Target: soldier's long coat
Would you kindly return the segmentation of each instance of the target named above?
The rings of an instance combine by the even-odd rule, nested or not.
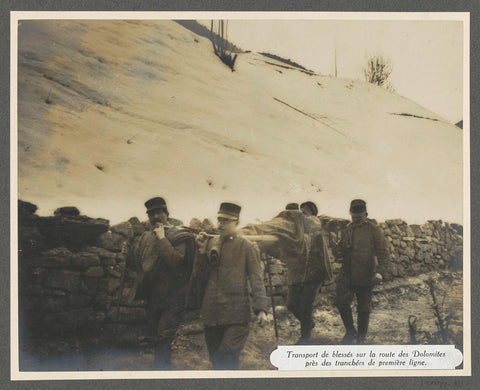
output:
[[[197,262],[194,273],[199,273],[206,268],[208,273],[208,278],[201,311],[201,316],[204,324],[208,326],[225,325],[243,323],[249,323],[251,316],[251,308],[256,313],[261,310],[267,312],[267,301],[263,273],[258,250],[251,242],[237,234],[233,234],[222,239],[219,235],[213,238],[209,242],[206,254],[198,254]],[[251,303],[249,295],[249,284],[251,292]]]

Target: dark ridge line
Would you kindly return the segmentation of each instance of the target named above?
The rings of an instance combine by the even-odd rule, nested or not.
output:
[[[444,122],[440,120],[439,119],[426,117],[425,117],[412,114],[404,113],[388,113],[391,115],[404,116],[416,118],[420,119],[424,119],[428,120],[437,121]]]
[[[289,66],[282,65],[273,63],[271,62],[265,61],[263,61],[267,64],[283,68],[293,70],[295,69]]]
[[[303,70],[311,73],[314,74],[314,72],[293,61],[289,60],[291,59],[286,59],[282,57],[272,54],[264,52],[260,52],[258,53],[266,57],[277,60],[286,64]]]
[[[288,66],[272,63],[273,62],[264,61],[265,63],[270,65],[287,69],[292,70],[298,70],[291,66]],[[300,71],[310,76],[314,75],[316,74],[307,70],[304,70],[300,69]]]
[[[302,70],[300,71],[310,76],[316,75],[316,73],[312,71],[306,70]]]
[[[248,153],[248,151],[246,149],[242,148],[238,148],[227,144],[221,143],[221,145],[227,148],[238,151],[242,153]]]
[[[273,97],[273,99],[281,103],[298,112],[316,121],[333,130],[346,138],[348,137],[343,133],[339,131],[333,127],[327,124],[310,114],[304,112],[275,97]]]

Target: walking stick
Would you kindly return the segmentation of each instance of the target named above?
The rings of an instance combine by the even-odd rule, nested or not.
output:
[[[279,345],[278,329],[277,325],[275,308],[273,292],[273,288],[271,276],[269,263],[269,259],[272,257],[268,255],[266,255],[266,268],[268,277],[270,292],[271,301],[273,317],[274,326],[276,342],[277,346]]]

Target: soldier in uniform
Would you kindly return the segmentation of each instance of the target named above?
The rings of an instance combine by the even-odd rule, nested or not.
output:
[[[256,315],[258,323],[263,326],[266,321],[267,301],[259,253],[258,249],[248,240],[237,234],[236,229],[239,223],[240,206],[232,203],[221,203],[218,215],[218,230],[220,235],[208,240],[201,232],[198,238],[198,255],[195,273],[199,272],[206,267],[208,272],[208,279],[202,305],[201,314],[205,330],[205,339],[209,353],[210,360],[214,369],[238,369],[239,357],[248,336],[251,308]],[[251,290],[252,300],[250,305],[248,282]]]
[[[277,243],[257,242],[261,250],[266,253],[283,261],[287,268],[288,290],[287,307],[300,322],[301,331],[297,344],[308,344],[314,324],[313,317],[313,305],[316,294],[323,281],[331,278],[331,272],[329,259],[326,255],[326,247],[322,233],[320,220],[316,217],[317,211],[316,205],[312,202],[306,202],[301,205],[301,212],[297,204],[288,204],[286,208],[270,221],[255,225],[248,225],[240,230],[247,235],[272,235],[278,238]]]
[[[324,247],[325,243],[322,236],[321,229],[321,223],[316,217],[318,213],[316,205],[313,202],[309,201],[301,204],[300,209],[303,214],[305,232],[304,230],[305,249],[301,255],[296,258],[292,258],[286,263],[289,267],[289,283],[288,290],[287,307],[300,322],[300,337],[296,344],[308,344],[311,334],[311,332],[315,325],[313,318],[313,305],[317,293],[326,278],[328,278],[328,273],[325,267]]]
[[[339,311],[346,330],[342,343],[347,344],[353,343],[356,337],[357,344],[363,344],[367,333],[371,308],[372,287],[382,281],[382,275],[389,259],[389,255],[385,238],[377,224],[367,218],[366,201],[359,199],[351,200],[350,211],[352,222],[348,224],[342,232],[336,255],[338,262],[342,263],[341,271],[337,278],[336,299],[336,305]],[[357,323],[358,335],[354,326],[351,306],[354,296],[356,296],[358,312]]]
[[[144,202],[148,216],[147,230],[137,238],[134,242],[129,244],[127,251],[133,260],[137,273],[137,281],[139,285],[136,297],[147,298],[147,322],[155,351],[155,367],[159,369],[171,369],[171,345],[185,309],[185,296],[192,271],[196,248],[195,237],[191,233],[172,224],[165,200],[159,196]],[[180,221],[173,220],[176,225]]]

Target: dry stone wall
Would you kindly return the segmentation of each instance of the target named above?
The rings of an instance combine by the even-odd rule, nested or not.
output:
[[[121,251],[126,240],[144,232],[143,225],[135,218],[116,226],[110,226],[107,220],[83,217],[76,208],[58,208],[53,217],[40,217],[35,214],[36,206],[19,201],[19,299],[21,340],[26,345],[64,350],[89,345],[113,344],[118,345],[140,345],[146,342],[146,301],[136,300],[127,305],[127,298],[134,286],[135,272],[127,267],[126,257]]]
[[[429,221],[421,225],[415,224],[409,225],[400,219],[396,219],[383,222],[379,224],[388,242],[392,260],[388,272],[387,279],[416,275],[435,270],[448,268],[461,269],[463,258],[463,226],[456,224],[451,224],[440,221]]]
[[[19,298],[21,343],[27,348],[62,351],[101,345],[130,346],[148,345],[146,322],[146,300],[136,300],[126,303],[134,290],[135,272],[122,251],[125,242],[144,232],[144,225],[136,218],[111,227],[107,220],[90,218],[82,215],[76,207],[65,207],[57,209],[52,217],[41,217],[36,214],[36,206],[27,202],[19,201]],[[438,221],[429,221],[422,225],[409,225],[399,219],[386,221],[379,224],[387,238],[392,258],[386,279],[416,275],[437,269],[462,268],[463,233],[462,226]],[[263,260],[268,261],[270,275],[264,276],[268,294],[272,294],[279,305],[287,292],[285,267],[279,260],[265,256]],[[328,229],[332,254],[340,237],[341,227],[349,221],[322,217],[322,221]],[[215,227],[207,220],[201,221],[194,219],[192,225],[193,229],[214,232]],[[334,264],[334,271],[340,267]]]

